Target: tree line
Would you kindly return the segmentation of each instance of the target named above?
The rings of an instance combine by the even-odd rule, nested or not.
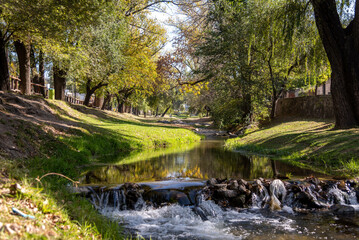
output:
[[[159,4],[167,1],[157,0],[153,1],[141,0],[113,0],[109,1],[99,0],[66,1],[48,0],[31,1],[27,0],[7,0],[0,3],[0,90],[6,91],[10,90],[10,75],[19,76],[20,80],[20,90],[22,94],[31,95],[31,83],[45,84],[45,75],[49,74],[55,90],[55,99],[65,100],[65,89],[70,87],[81,93],[85,93],[84,105],[89,106],[91,97],[95,96],[103,101],[102,109],[110,109],[114,101],[120,113],[124,111],[124,104],[146,108],[149,102],[155,104],[159,101],[147,101],[151,95],[159,95],[159,92],[166,92],[168,84],[158,71],[160,52],[166,42],[166,34],[164,28],[154,19],[149,16],[149,8],[160,8]]]
[[[331,91],[337,128],[347,128],[359,125],[358,97],[359,93],[358,82],[358,52],[359,40],[356,36],[359,30],[358,1],[314,0],[214,0],[210,1],[202,1],[191,8],[182,8],[182,12],[187,15],[187,19],[179,23],[180,35],[178,43],[180,55],[185,56],[184,67],[187,77],[186,83],[190,85],[198,85],[201,94],[192,94],[190,101],[192,107],[198,111],[210,110],[213,117],[219,126],[234,127],[273,118],[277,99],[287,90],[298,88],[308,88],[318,86],[331,78]]]
[[[8,0],[0,2],[0,90],[9,91],[9,75],[14,74],[21,76],[20,89],[23,94],[31,94],[31,82],[44,84],[45,68],[53,77],[56,99],[64,100],[65,85],[71,85],[81,92],[86,93],[84,104],[88,105],[92,95],[103,99],[102,109],[109,109],[114,102],[121,113],[125,106],[130,104],[144,110],[150,109],[157,113],[167,113],[171,107],[187,102],[190,106],[190,111],[210,113],[218,126],[231,127],[274,118],[276,100],[289,88],[317,86],[330,79],[337,128],[347,128],[359,125],[359,58],[359,2],[354,0],[170,0],[96,0],[66,1],[44,0],[33,1],[25,0]],[[161,55],[161,50],[166,42],[165,31],[156,21],[149,17],[149,9],[160,8],[160,3],[174,4],[185,18],[172,23],[177,27],[179,34],[174,43],[175,51]]]

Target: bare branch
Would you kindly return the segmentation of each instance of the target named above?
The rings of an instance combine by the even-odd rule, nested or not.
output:
[[[126,10],[125,16],[130,16],[134,14],[138,13],[151,7],[161,3],[170,3],[176,5],[182,5],[180,4],[179,4],[172,0],[159,0],[155,1],[138,9],[134,10],[132,6],[127,12]]]

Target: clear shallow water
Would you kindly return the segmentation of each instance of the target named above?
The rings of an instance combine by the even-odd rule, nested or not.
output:
[[[246,211],[239,213],[232,210],[224,211],[217,205],[210,201],[202,202],[202,207],[210,213],[207,221],[203,221],[199,216],[194,213],[190,207],[182,207],[176,204],[156,209],[151,208],[138,211],[111,211],[111,209],[104,210],[103,214],[113,219],[118,219],[123,218],[127,224],[129,233],[141,235],[143,237],[157,239],[243,239],[252,235],[254,231],[258,231],[257,227],[270,229],[275,228],[279,231],[292,231],[296,230],[291,225],[293,221],[291,219],[283,217],[265,217],[259,213]]]
[[[357,239],[359,235],[358,216],[349,216],[339,217],[329,214],[323,214],[319,213],[311,214],[294,214],[291,209],[287,208],[279,212],[269,212],[268,210],[254,209],[249,209],[240,211],[232,210],[223,210],[217,205],[211,201],[204,201],[201,207],[210,213],[207,221],[203,221],[199,216],[194,213],[190,207],[183,207],[176,204],[156,209],[152,208],[147,208],[137,211],[120,211],[109,208],[102,210],[102,214],[112,219],[126,222],[126,233],[133,236],[141,236],[147,239],[196,239],[200,240],[211,239],[302,239]]]
[[[240,178],[250,180],[261,177],[266,178],[272,178],[275,173],[284,176],[289,173],[293,179],[297,179],[313,175],[317,177],[323,177],[324,175],[308,170],[297,168],[279,161],[273,161],[266,157],[256,156],[247,157],[237,152],[225,151],[222,146],[224,142],[220,140],[206,140],[198,144],[183,150],[172,149],[174,151],[163,150],[141,153],[122,160],[120,164],[98,167],[87,172],[82,181],[83,184],[118,184],[128,182],[140,182],[178,178],[194,178],[198,179],[221,178],[219,179]]]
[[[302,213],[294,213],[292,208],[286,206],[280,211],[271,212],[267,209],[252,208],[246,209],[223,209],[211,201],[202,201],[199,206],[204,212],[209,220],[204,220],[193,210],[195,206],[181,206],[177,204],[166,205],[157,209],[145,204],[135,210],[121,210],[113,208],[114,204],[99,208],[102,214],[124,225],[126,233],[134,237],[141,236],[147,239],[194,239],[198,240],[211,239],[251,239],[255,240],[284,239],[357,239],[359,235],[359,221],[358,212],[344,215],[336,215],[330,212]],[[201,185],[199,179],[218,178],[243,178],[249,180],[260,177],[271,178],[276,174],[285,175],[290,173],[292,177],[297,179],[311,175],[318,177],[324,177],[323,175],[288,165],[281,162],[276,162],[264,157],[245,157],[240,154],[223,150],[221,141],[209,140],[192,147],[188,146],[184,150],[149,152],[134,156],[123,160],[126,164],[100,166],[87,172],[81,183],[93,185],[116,185],[127,182],[145,182],[151,189],[179,189],[189,184]],[[356,198],[352,197],[350,201],[351,205],[355,204],[358,211]]]

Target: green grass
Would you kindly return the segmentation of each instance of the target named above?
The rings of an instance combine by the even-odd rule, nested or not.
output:
[[[279,159],[287,161],[295,165],[308,168],[329,174],[354,177],[359,175],[359,129],[357,128],[342,130],[338,130],[334,129],[333,122],[327,121],[305,120],[292,121],[285,122],[275,122],[269,126],[247,134],[242,137],[226,141],[226,149],[239,150],[264,154],[268,155],[275,159]]]
[[[82,197],[71,193],[64,187],[44,181],[38,182],[32,178],[28,178],[23,170],[22,170],[11,161],[0,160],[2,166],[12,167],[13,171],[10,171],[12,180],[9,184],[0,184],[0,189],[7,189],[14,182],[20,184],[23,192],[17,192],[14,196],[8,193],[4,194],[0,194],[0,199],[2,207],[0,209],[0,223],[15,225],[19,227],[17,233],[10,235],[5,231],[0,231],[0,239],[97,239],[123,239],[122,231],[119,224],[111,221],[100,215],[88,201]],[[27,220],[19,216],[10,214],[12,207],[15,207],[28,214],[35,216],[36,220]],[[61,185],[65,186],[68,184],[60,180]],[[39,209],[34,212],[34,208]]]
[[[101,111],[80,106],[72,106],[62,101],[47,101],[51,107],[58,116],[59,122],[52,122],[50,127],[46,124],[36,124],[26,121],[21,123],[16,134],[16,145],[21,148],[26,148],[28,142],[32,142],[37,156],[26,159],[0,160],[0,174],[2,169],[10,175],[10,179],[19,183],[29,190],[25,198],[30,201],[40,209],[37,218],[42,219],[49,214],[56,214],[68,225],[70,230],[63,230],[56,225],[52,228],[58,239],[76,239],[80,237],[86,239],[122,239],[121,230],[118,223],[112,222],[99,214],[87,200],[78,195],[69,193],[67,187],[70,181],[58,176],[49,176],[43,179],[41,186],[35,179],[39,176],[52,172],[59,173],[77,181],[85,170],[84,166],[102,163],[122,163],[136,161],[142,156],[141,151],[166,147],[186,146],[199,141],[200,137],[189,130],[178,128],[145,123],[125,115]],[[21,238],[40,239],[46,235],[46,231],[34,234],[22,233]],[[2,219],[3,214],[0,210],[0,222],[19,221],[20,225],[27,225],[17,217],[10,216]],[[22,201],[13,196],[3,196],[6,201]],[[0,188],[8,189],[9,185],[0,183]],[[46,200],[50,203],[48,207],[41,204]],[[51,131],[47,129],[56,129]]]
[[[41,150],[47,157],[39,157],[31,159],[32,172],[36,175],[41,175],[53,171],[65,174],[70,177],[78,177],[80,174],[78,167],[87,164],[102,162],[111,163],[115,162],[118,163],[132,152],[165,147],[172,147],[190,144],[199,141],[201,137],[188,130],[179,128],[147,124],[138,121],[126,119],[122,119],[120,115],[108,113],[82,107],[78,110],[71,108],[68,104],[57,101],[51,101],[54,109],[56,109],[60,117],[77,124],[66,131],[66,133],[55,136],[53,141],[49,141],[43,146]]]
[[[130,164],[142,161],[145,161],[149,159],[154,158],[165,155],[174,154],[176,153],[188,151],[199,145],[199,142],[194,142],[196,143],[191,143],[180,146],[171,147],[156,149],[149,149],[140,151],[136,151],[132,152],[127,156],[125,158],[121,157],[116,161],[116,160],[112,163],[118,165],[126,164]],[[107,156],[107,158],[114,160],[112,156]]]

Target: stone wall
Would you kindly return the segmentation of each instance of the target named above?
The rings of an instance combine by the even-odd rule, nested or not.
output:
[[[320,96],[311,96],[292,98],[286,98],[277,100],[275,115],[277,117],[292,117],[315,118],[320,118],[325,119],[334,118],[332,98],[330,95]]]

